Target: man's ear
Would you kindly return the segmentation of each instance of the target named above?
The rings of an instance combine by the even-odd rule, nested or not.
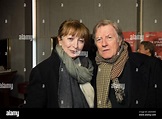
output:
[[[146,49],[146,52],[149,53],[150,53],[150,49]]]
[[[119,46],[121,46],[122,40],[122,38],[119,38]]]

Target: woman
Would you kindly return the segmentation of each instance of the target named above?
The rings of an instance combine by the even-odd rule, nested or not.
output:
[[[86,43],[89,39],[89,31],[87,27],[82,23],[77,20],[68,20],[63,22],[59,28],[58,33],[58,42],[50,57],[33,68],[31,72],[27,93],[26,104],[25,102],[24,107],[53,108],[86,108],[93,107],[93,100],[94,94],[93,89],[90,83],[93,73],[93,67],[91,61],[88,59],[86,51],[82,51]]]
[[[132,52],[128,50],[128,45],[124,42],[124,38],[122,32],[117,23],[113,22],[109,20],[100,20],[95,26],[93,30],[93,38],[98,50],[97,51],[95,61],[96,59],[96,79],[94,84],[96,92],[95,103],[95,107],[100,108],[153,108],[162,107],[162,71],[158,61],[157,60],[142,54]]]

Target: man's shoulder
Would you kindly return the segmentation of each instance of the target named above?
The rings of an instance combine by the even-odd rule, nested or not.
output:
[[[148,60],[149,58],[149,56],[139,53],[135,52],[131,52],[130,54],[129,52],[129,60],[137,64],[140,64]]]
[[[129,54],[129,59],[133,62],[139,65],[143,64],[150,65],[156,65],[154,64],[161,66],[162,66],[162,60],[156,57],[147,56],[147,55],[135,52],[133,52]]]

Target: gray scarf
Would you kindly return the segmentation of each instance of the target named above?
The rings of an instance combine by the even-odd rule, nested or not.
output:
[[[78,83],[85,84],[83,83],[90,82],[92,79],[93,73],[93,69],[94,69],[92,64],[90,60],[88,59],[89,64],[87,68],[82,66],[81,66],[80,62],[79,57],[75,59],[73,59],[66,54],[62,48],[62,47],[57,44],[56,47],[56,49],[60,58],[62,59],[63,63],[64,63],[67,70],[71,75],[73,78],[77,79]],[[78,61],[78,65],[77,63]]]
[[[79,57],[75,59],[73,59],[66,54],[62,48],[62,47],[57,44],[56,46],[56,50],[59,56],[65,65],[66,68],[70,75],[75,79],[77,79],[77,82],[81,85],[79,85],[81,90],[83,93],[90,108],[93,108],[94,106],[94,90],[90,83],[90,82],[92,79],[93,73],[93,69],[94,69],[92,64],[90,60],[88,59],[90,58],[87,58],[88,62],[88,67],[85,67],[81,66],[81,63]]]

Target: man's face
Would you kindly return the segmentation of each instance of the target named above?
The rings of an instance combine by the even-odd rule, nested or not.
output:
[[[112,25],[107,25],[105,26],[101,26],[96,30],[95,39],[95,43],[98,49],[99,54],[105,59],[107,59],[111,58],[115,55],[117,54],[119,47],[121,44],[121,39],[120,41],[118,35],[116,31]]]
[[[147,55],[149,55],[149,50],[147,49],[146,51],[143,44],[140,44],[139,46],[139,50],[138,48],[137,52]]]

